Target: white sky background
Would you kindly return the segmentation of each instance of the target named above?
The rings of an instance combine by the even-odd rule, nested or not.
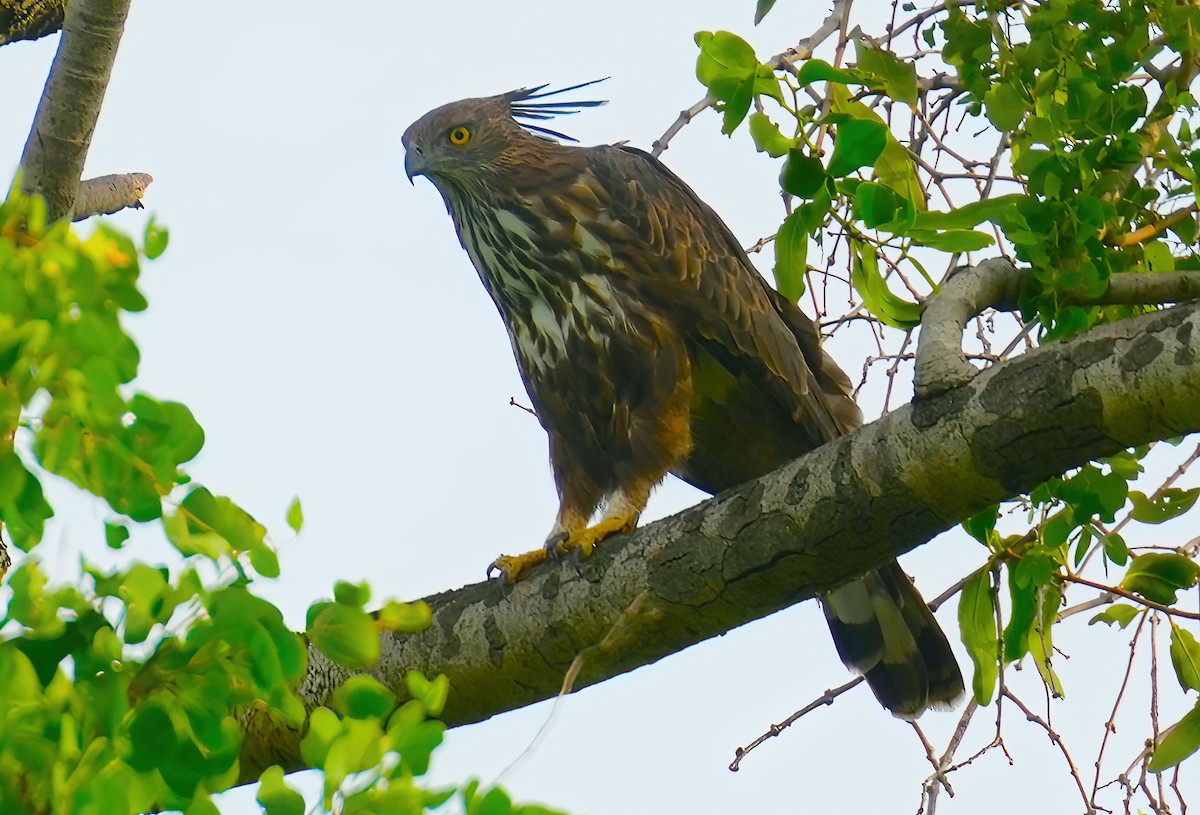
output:
[[[548,82],[561,86],[611,74],[595,93],[611,102],[559,123],[585,144],[623,140],[645,148],[703,91],[694,78],[694,31],[726,28],[744,35],[765,58],[813,31],[827,12],[826,5],[782,0],[761,29],[752,29],[753,0],[727,2],[487,3],[193,3],[135,0],[87,166],[87,175],[144,170],[156,176],[145,203],[171,228],[171,248],[143,274],[151,309],[130,323],[144,353],[139,388],[189,404],[206,430],[208,443],[191,471],[198,481],[233,497],[271,527],[281,545],[282,580],[257,586],[300,628],[308,603],[331,592],[333,579],[370,580],[376,596],[409,599],[479,580],[495,555],[534,548],[548,531],[556,505],[541,428],[507,400],[526,401],[503,330],[431,184],[404,180],[399,136],[410,122],[440,103]],[[820,811],[914,813],[928,765],[912,730],[883,713],[864,688],[809,717],[728,772],[734,749],[845,678],[815,603],[806,603],[564,700],[545,739],[503,781],[515,795],[581,813]],[[664,159],[721,214],[745,245],[774,231],[781,214],[774,161],[754,152],[744,131],[728,141],[708,112],[677,136]],[[1079,812],[1081,803],[1054,745],[1011,709],[1005,735],[1016,767],[994,752],[952,779],[957,797],[939,801],[945,813]],[[1072,658],[1058,662],[1071,701],[1053,712],[1090,789],[1091,765],[1127,654],[1122,639],[1078,616],[1058,638]],[[490,782],[524,750],[552,710],[542,704],[450,732],[432,773],[438,783],[477,775]],[[58,38],[0,48],[0,170],[14,170]],[[75,499],[39,551],[51,567],[69,574],[80,550],[105,559],[97,504]],[[979,561],[978,545],[953,533],[904,559],[928,597],[935,595]],[[1147,702],[1131,699],[1113,773],[1138,752]],[[693,504],[701,495],[673,480],[656,493],[648,520]],[[855,379],[870,346],[840,340],[831,349]],[[288,541],[282,513],[298,493],[308,521],[300,538]],[[889,10],[877,0],[857,4],[857,20],[876,33]],[[930,714],[921,722],[943,747],[957,716]],[[1176,720],[1184,702],[1171,677],[1164,682],[1164,723]],[[159,542],[135,539],[132,555],[152,560],[171,556]],[[227,814],[258,811],[243,791],[224,798]],[[961,756],[990,741],[992,728],[980,721]],[[1045,709],[1027,668],[1018,685],[1028,702]],[[140,235],[146,214],[124,213],[111,221]],[[867,417],[878,415],[879,399],[864,397]],[[1192,767],[1183,788],[1200,798]],[[955,626],[953,602],[941,617]]]

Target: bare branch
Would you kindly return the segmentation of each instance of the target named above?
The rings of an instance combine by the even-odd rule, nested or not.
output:
[[[78,221],[97,215],[111,214],[126,208],[142,209],[141,199],[154,178],[147,173],[129,173],[131,174],[108,175],[86,180],[81,183],[77,194],[72,219]]]
[[[69,217],[74,209],[85,160],[115,59],[130,0],[72,0],[67,9],[59,45],[21,160],[21,183],[23,192],[39,194],[46,198],[48,216],[53,220]]]
[[[918,398],[928,397],[965,383],[977,374],[979,370],[968,362],[962,350],[962,334],[968,321],[989,307],[1004,311],[1017,310],[1026,276],[1005,259],[990,259],[951,275],[939,292],[930,298],[923,316],[917,349],[914,388]],[[1081,305],[1116,304],[1148,304],[1191,301],[1200,298],[1200,273],[1178,272],[1157,274],[1123,273],[1111,275],[1105,293],[1092,297],[1068,297],[1065,303]]]
[[[416,637],[384,637],[382,662],[371,673],[403,694],[403,674],[409,669],[447,675],[455,689],[444,714],[449,725],[464,724],[556,695],[577,653],[607,638],[618,618],[641,596],[637,636],[623,638],[619,646],[590,652],[573,684],[581,689],[830,589],[926,541],[986,506],[1029,490],[1056,474],[1150,440],[1200,431],[1200,361],[1193,338],[1200,335],[1200,305],[1189,304],[1098,327],[1077,338],[1042,347],[989,369],[960,389],[904,407],[771,473],[677,515],[607,542],[587,561],[566,560],[541,567],[517,584],[480,583],[426,599],[433,609],[433,626]],[[298,735],[257,710],[249,711],[242,770],[249,779],[271,763],[299,769]],[[310,706],[320,705],[350,675],[310,648],[310,669],[300,691]],[[1138,365],[1128,365],[1133,348]]]

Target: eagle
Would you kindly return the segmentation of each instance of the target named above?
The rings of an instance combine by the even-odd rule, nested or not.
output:
[[[656,157],[625,144],[582,147],[545,124],[548,119],[604,103],[556,98],[585,84],[552,91],[546,85],[445,104],[420,117],[402,136],[406,175],[426,177],[440,192],[462,246],[501,315],[524,385],[548,438],[549,458],[561,505],[544,547],[523,555],[500,557],[493,565],[512,581],[548,557],[577,551],[586,557],[603,538],[634,528],[653,488],[670,473],[711,494],[742,484],[862,425],[862,415],[850,392],[850,380],[822,347],[815,323],[767,283],[718,214]],[[822,606],[842,662],[864,676],[881,704],[898,717],[913,719],[929,707],[951,707],[964,693],[963,677],[944,633],[911,581],[895,562],[821,596]]]

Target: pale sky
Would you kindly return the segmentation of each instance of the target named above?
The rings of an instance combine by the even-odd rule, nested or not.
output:
[[[495,555],[539,546],[557,508],[541,427],[508,401],[526,401],[501,324],[457,240],[435,189],[422,178],[411,188],[403,175],[400,133],[426,110],[446,102],[547,82],[560,86],[611,75],[597,91],[611,104],[558,123],[585,144],[626,140],[645,148],[704,91],[694,78],[694,31],[731,29],[745,36],[765,59],[813,31],[827,12],[824,5],[785,0],[755,31],[752,0],[459,3],[184,2],[135,0],[88,163],[87,175],[144,170],[156,177],[145,202],[171,229],[171,248],[143,274],[151,310],[129,321],[144,354],[138,388],[189,404],[206,431],[208,443],[190,472],[214,491],[230,495],[268,525],[281,547],[282,579],[257,585],[299,629],[308,603],[330,594],[334,579],[370,580],[376,598],[411,599],[479,580]],[[806,603],[562,700],[547,733],[503,782],[514,795],[578,813],[915,812],[929,765],[911,728],[884,713],[864,688],[817,712],[746,759],[737,775],[726,770],[736,748],[846,678],[815,603]],[[709,112],[677,136],[664,160],[719,212],[745,245],[773,232],[781,216],[774,161],[755,153],[744,132],[726,140]],[[1015,767],[995,751],[952,778],[957,797],[938,802],[943,813],[1077,812],[1082,806],[1056,747],[1011,709],[1004,733]],[[1057,636],[1071,658],[1058,661],[1070,701],[1053,709],[1055,726],[1079,745],[1074,754],[1090,790],[1091,764],[1128,653],[1122,638],[1077,616]],[[546,702],[449,733],[431,775],[440,784],[475,775],[490,783],[524,751],[552,711]],[[0,48],[0,169],[14,170],[58,37]],[[52,568],[68,574],[81,549],[105,561],[99,505],[59,490],[62,513],[38,553]],[[953,532],[903,560],[927,596],[933,597],[982,560],[977,544]],[[1146,702],[1136,699],[1111,755],[1114,775],[1139,750]],[[671,480],[652,499],[647,521],[691,505],[701,494]],[[830,347],[856,381],[869,347],[840,339]],[[936,746],[943,747],[958,716],[932,713],[921,720]],[[856,20],[876,33],[891,8],[872,0],[856,6]],[[287,536],[283,511],[298,493],[308,521],[300,538]],[[150,561],[171,557],[165,545],[143,534],[127,552]],[[1170,678],[1164,684],[1164,721],[1174,721],[1188,703]],[[1044,700],[1030,665],[1014,684],[1044,714]],[[989,710],[971,731],[962,758],[992,739]],[[224,797],[223,813],[258,812],[246,791]],[[139,236],[147,215],[129,212],[110,220]],[[868,419],[879,415],[877,387],[862,399]],[[956,632],[953,602],[939,616]],[[1189,767],[1183,788],[1200,792]]]

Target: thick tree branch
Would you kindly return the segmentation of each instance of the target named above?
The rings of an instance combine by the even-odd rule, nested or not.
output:
[[[66,0],[0,0],[0,45],[22,40],[34,40],[58,31],[63,23]]]
[[[966,268],[954,274],[930,300],[922,317],[915,362],[914,387],[917,398],[924,398],[948,391],[965,383],[979,373],[979,369],[970,364],[962,349],[962,336],[966,323],[988,308],[1004,311],[1018,311],[1021,289],[1032,282],[1028,275],[1018,270],[1007,260],[997,258],[984,261],[974,267]],[[1123,273],[1112,275],[1104,292],[1094,297],[1075,296],[1067,299],[1065,304],[1082,305],[1143,305],[1184,302],[1200,298],[1200,272],[1178,272],[1174,273]]]
[[[73,211],[85,160],[115,59],[130,0],[71,0],[66,11],[60,41],[21,160],[21,184],[23,192],[40,194],[46,199],[48,216],[53,220],[69,217]]]
[[[72,220],[79,221],[96,215],[111,214],[126,208],[142,208],[141,199],[153,179],[148,173],[131,173],[125,174],[103,176],[81,182],[76,198]]]
[[[926,541],[994,502],[1028,491],[1050,477],[1128,447],[1200,430],[1200,305],[1190,304],[1097,328],[1071,340],[1051,344],[987,370],[960,388],[903,408],[758,480],[603,545],[590,560],[548,564],[517,584],[480,583],[427,598],[433,609],[433,626],[417,637],[385,637],[383,660],[373,672],[385,684],[401,690],[406,669],[447,674],[453,687],[444,717],[451,726],[473,722],[556,695],[577,656],[583,658],[574,687],[581,688],[645,664],[827,590]],[[299,770],[298,735],[257,710],[248,712],[242,775],[250,780],[271,763]],[[308,705],[321,705],[348,674],[310,648],[310,667],[301,691]]]

